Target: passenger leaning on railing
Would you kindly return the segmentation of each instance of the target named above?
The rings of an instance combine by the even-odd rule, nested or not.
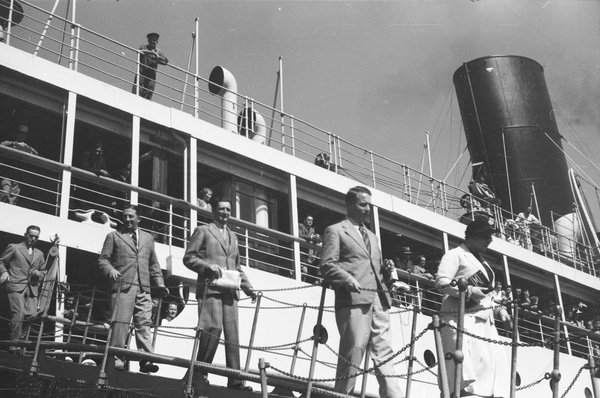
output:
[[[10,165],[4,165],[0,171],[1,180],[0,181],[2,189],[0,193],[0,201],[5,203],[16,204],[21,191],[19,183],[23,178],[20,166],[22,162],[10,160]],[[34,148],[27,144],[27,141],[29,137],[29,129],[27,125],[19,125],[14,134],[14,141],[7,140],[0,143],[1,145],[13,148],[31,154],[38,155],[38,152]]]
[[[141,52],[139,70],[140,74],[139,85],[139,96],[147,99],[151,99],[155,88],[157,68],[159,64],[164,65],[168,64],[168,60],[165,56],[156,46],[160,35],[156,33],[149,33],[147,36],[148,44],[140,46],[139,51]],[[138,89],[136,76],[132,91],[135,95]]]

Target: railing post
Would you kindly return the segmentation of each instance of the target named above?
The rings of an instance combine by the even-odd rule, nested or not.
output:
[[[599,393],[598,388],[597,381],[595,376],[598,372],[598,369],[596,369],[595,360],[593,354],[593,352],[590,352],[588,363],[590,371],[590,373],[592,388],[594,398],[600,398],[600,391]]]
[[[92,291],[92,297],[91,295],[90,305],[88,309],[88,312],[86,320],[86,324],[84,328],[84,332],[82,340],[82,344],[86,343],[90,323],[94,304],[96,291],[96,287]],[[84,355],[83,352],[80,352],[78,360],[78,363],[81,363]]]
[[[463,346],[463,337],[465,306],[466,298],[467,282],[465,278],[460,278],[457,284],[459,291],[459,303],[457,323],[457,328],[456,349],[453,355],[453,359],[455,363],[454,386],[454,392],[452,393],[452,397],[459,397],[461,388],[462,376],[462,363],[464,359]]]
[[[517,369],[518,336],[519,307],[517,303],[513,301],[512,305],[513,309],[512,313],[513,313],[512,341],[511,362],[511,373],[510,398],[515,398],[516,391]]]
[[[373,188],[376,188],[376,178],[374,160],[373,151],[369,151],[370,158],[371,172]]]
[[[308,380],[306,393],[304,398],[310,398],[312,389],[315,366],[318,349],[318,347],[321,342],[320,340],[321,338],[320,334],[322,329],[322,323],[326,293],[327,288],[325,283],[322,288],[322,292],[320,302],[318,314],[317,323],[314,329],[313,338],[313,348],[311,358]]]
[[[299,342],[302,336],[302,332],[307,308],[307,303],[304,303],[300,319],[296,341],[294,348],[294,352],[292,356],[292,360],[289,373],[294,375],[295,366],[299,350],[300,352],[300,344]],[[294,396],[291,390],[286,390],[276,386],[272,393],[277,395],[284,396],[292,397]]]
[[[553,369],[550,376],[550,384],[552,392],[552,398],[559,398],[559,382],[561,378],[559,363],[560,355],[561,318],[560,320],[561,312],[561,307],[556,305],[555,310],[554,337],[554,350]]]
[[[34,352],[31,364],[30,371],[30,375],[36,374],[38,370],[38,360],[40,349],[41,341],[43,333],[45,320],[47,318],[50,305],[45,305],[45,306],[40,324],[40,327]],[[56,277],[51,280],[49,292],[50,296],[54,288],[56,281]]]
[[[261,384],[261,392],[262,398],[268,398],[268,386],[266,370],[269,366],[269,363],[265,362],[264,358],[259,358],[259,369]]]
[[[116,322],[116,316],[119,303],[118,299],[120,295],[122,289],[123,279],[120,279],[117,290],[115,303],[111,313],[110,326],[108,333],[100,371],[99,372],[99,376],[97,384],[99,388],[100,387],[104,386],[106,382],[107,378],[106,369],[109,351],[110,344],[114,327]],[[109,298],[110,301],[110,295]]]
[[[154,350],[155,346],[157,337],[158,329],[160,325],[161,315],[161,310],[163,298],[162,294],[161,294],[158,300],[156,315],[154,323],[154,329],[152,339],[152,347]]]
[[[368,378],[368,374],[367,370],[369,369],[370,353],[370,341],[367,345],[365,352],[365,358],[363,366],[364,366],[364,372],[362,375],[361,391],[360,398],[365,398],[366,396],[366,391]]]
[[[190,365],[188,369],[187,377],[187,381],[185,387],[185,392],[189,397],[193,396],[193,380],[195,364],[197,356],[199,349],[200,340],[202,332],[201,323],[201,316],[206,299],[206,295],[210,281],[208,278],[204,282],[204,286],[202,300],[199,307],[197,324],[196,328],[196,332]],[[199,286],[195,287],[199,289]]]
[[[445,361],[445,354],[443,348],[440,331],[441,325],[439,315],[435,314],[432,318],[432,325],[438,361],[438,375],[442,397],[443,398],[450,398],[449,386],[448,382],[446,366]]]
[[[417,281],[417,303],[413,305],[413,315],[411,333],[411,342],[409,350],[408,365],[407,373],[406,394],[406,398],[411,398],[411,393],[412,375],[415,357],[414,355],[415,349],[414,342],[416,337],[417,323],[417,316],[420,312],[420,306],[421,302],[420,295]]]
[[[291,144],[291,148],[292,152],[291,155],[295,157],[296,155],[295,136],[294,118],[293,115],[289,115],[290,121],[290,126]]]
[[[261,300],[263,295],[261,291],[257,293],[256,307],[252,326],[250,338],[248,346],[246,362],[244,369],[245,372],[247,372],[249,368],[252,352],[252,347],[254,342],[260,309]]]
[[[67,338],[67,339],[68,344],[71,340],[73,328],[76,322],[79,305],[81,295],[78,291],[74,307],[72,319],[71,319],[69,332]]]

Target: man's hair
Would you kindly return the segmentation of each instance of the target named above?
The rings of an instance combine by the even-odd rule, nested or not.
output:
[[[311,217],[313,218],[313,222],[314,221],[314,217],[312,213],[306,213],[304,217],[304,220],[306,220],[306,218]]]
[[[26,233],[30,231],[31,230],[35,230],[41,233],[41,230],[39,226],[35,225],[31,225],[27,227],[26,232]]]
[[[345,198],[345,202],[347,206],[349,206],[355,203],[356,203],[359,194],[363,193],[372,196],[371,192],[368,188],[361,186],[355,186],[348,191]]]
[[[138,206],[130,203],[128,203],[124,205],[123,210],[124,211],[128,209],[131,209],[135,211],[136,213],[136,215],[140,216],[138,208]]]
[[[213,192],[211,188],[207,187],[203,187],[201,190],[201,196],[202,196],[209,193],[212,194]]]
[[[212,196],[209,202],[210,203],[213,210],[216,210],[217,206],[219,202],[227,202],[231,204],[232,203],[230,198],[228,197],[216,196]]]

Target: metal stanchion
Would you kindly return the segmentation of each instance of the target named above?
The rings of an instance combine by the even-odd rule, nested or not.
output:
[[[588,361],[588,365],[590,370],[590,374],[593,393],[594,398],[600,398],[600,392],[598,391],[598,387],[597,383],[596,376],[598,373],[598,369],[596,369],[595,361],[592,353],[590,353]]]
[[[314,372],[315,366],[319,343],[321,343],[322,320],[323,316],[325,298],[327,289],[323,284],[317,321],[317,323],[314,329],[313,338],[314,340],[312,353],[308,380],[306,393],[304,398],[310,398],[312,389]]]
[[[302,336],[303,326],[307,308],[307,303],[304,303],[300,319],[296,341],[294,348],[294,352],[292,356],[292,360],[289,373],[294,375],[295,366],[298,355],[300,348],[299,342]],[[276,388],[271,392],[280,396],[295,397],[291,390],[286,390],[278,387],[274,387]]]
[[[152,339],[152,345],[153,351],[155,347],[158,330],[160,324],[161,318],[161,310],[163,298],[162,294],[161,294],[158,301],[156,315],[154,323],[154,329]]]
[[[560,319],[561,307],[556,305],[555,310],[554,339],[554,354],[553,369],[550,376],[550,385],[552,390],[553,398],[559,398],[559,382],[561,378],[560,370],[559,366],[560,352],[560,346],[561,324]]]
[[[40,327],[34,352],[30,369],[30,375],[33,375],[37,373],[39,365],[38,360],[40,349],[41,341],[43,333],[45,320],[48,315],[49,305],[46,305],[43,312],[42,318],[40,323]],[[50,285],[50,289],[48,290],[50,293],[53,291],[56,279],[52,279]]]
[[[95,287],[92,292],[90,303],[86,320],[86,324],[84,328],[84,332],[82,340],[82,344],[86,344],[87,337],[91,320],[94,303],[95,299],[96,289]],[[83,352],[80,352],[78,360],[78,363],[82,363],[84,354]]]
[[[199,349],[199,345],[202,332],[201,323],[201,316],[206,299],[206,295],[210,281],[209,279],[206,279],[203,294],[198,313],[198,318],[197,322],[196,331],[190,364],[187,375],[187,382],[185,386],[185,393],[189,396],[193,396],[193,381],[194,367],[197,356]]]
[[[467,283],[466,278],[460,278],[457,283],[459,291],[459,303],[457,323],[457,328],[456,349],[453,355],[453,359],[455,363],[454,384],[454,390],[451,396],[452,398],[456,397],[460,397],[461,386],[462,382],[462,363],[464,359],[463,346],[463,337],[464,321],[466,297]]]
[[[264,358],[259,358],[259,366],[258,364],[259,370],[261,383],[261,390],[262,398],[268,398],[268,387],[266,370],[269,366],[269,364],[265,362]]]
[[[406,394],[406,398],[410,398],[411,394],[412,375],[414,362],[415,358],[414,353],[415,350],[414,343],[416,337],[417,321],[417,316],[420,312],[420,305],[413,305],[413,314],[411,334],[411,343],[409,351],[408,368],[407,375]],[[421,301],[418,295],[417,303],[421,303]],[[419,293],[416,294],[419,295]]]
[[[518,333],[519,307],[517,303],[513,301],[512,305],[513,309],[512,345],[511,360],[511,377],[510,394],[510,398],[515,398],[516,391],[517,363],[518,342],[519,338]]]
[[[123,279],[120,279],[119,282],[116,295],[117,299],[116,298],[114,306],[112,310],[110,322],[110,328],[107,337],[105,349],[103,354],[103,358],[99,375],[97,386],[100,387],[104,386],[107,380],[107,376],[106,369],[109,351],[109,348],[113,332],[114,326],[116,322],[116,315],[119,304],[119,297],[122,289]]]
[[[366,396],[366,392],[368,377],[368,372],[365,371],[369,369],[370,353],[370,343],[368,343],[366,349],[365,353],[364,368],[365,372],[363,373],[362,378],[361,391],[360,398],[365,398]]]
[[[67,342],[70,342],[71,340],[73,329],[77,319],[78,312],[80,299],[81,295],[78,291],[76,300],[74,305],[73,314],[70,324],[69,332],[67,338]]]
[[[246,362],[244,369],[245,372],[247,372],[249,368],[252,352],[252,348],[255,336],[258,319],[259,314],[262,295],[262,291],[257,293],[256,307],[252,326],[250,338],[248,346]]]
[[[433,329],[437,355],[438,359],[438,382],[439,382],[442,395],[442,398],[450,398],[449,386],[448,382],[446,366],[445,361],[445,354],[443,348],[440,331],[441,324],[440,320],[439,315],[433,315],[433,320],[432,325]]]

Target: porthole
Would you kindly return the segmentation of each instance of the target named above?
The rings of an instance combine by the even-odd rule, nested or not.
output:
[[[423,355],[424,359],[425,362],[428,367],[431,367],[435,365],[436,363],[436,358],[432,351],[428,350],[426,350]]]

